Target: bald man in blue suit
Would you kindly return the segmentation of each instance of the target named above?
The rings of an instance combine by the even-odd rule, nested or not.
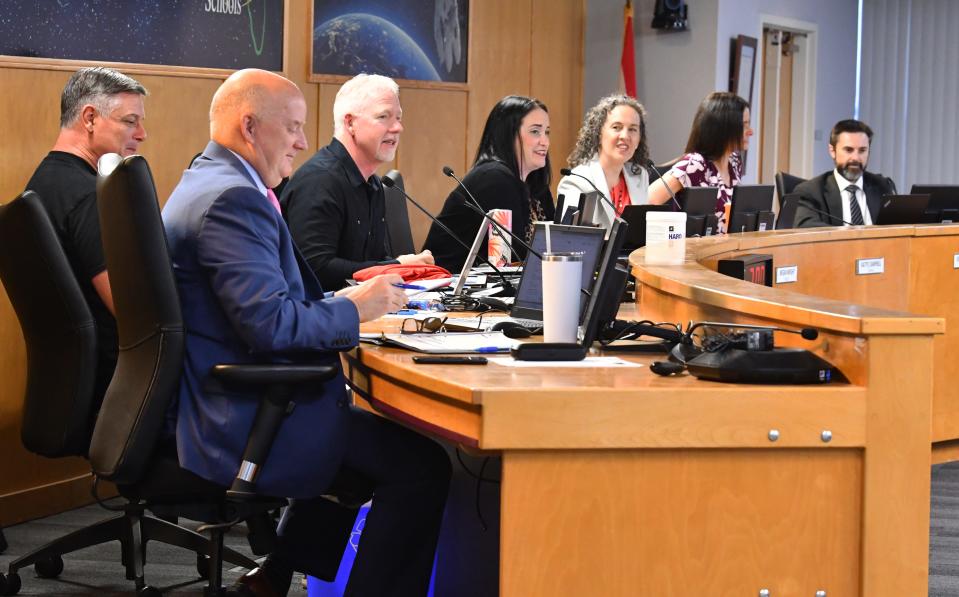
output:
[[[185,365],[175,413],[176,443],[181,466],[227,487],[237,472],[259,397],[246,389],[219,386],[208,374],[213,364],[301,360],[339,366],[339,352],[357,345],[359,324],[401,307],[406,299],[395,276],[383,276],[366,285],[326,295],[293,244],[271,189],[292,171],[294,155],[307,148],[303,127],[307,112],[305,100],[293,82],[273,73],[252,69],[235,72],[215,93],[211,107],[211,142],[184,174],[162,212],[187,330]],[[228,594],[269,596],[286,595],[293,569],[328,578],[333,575],[346,541],[354,510],[319,497],[334,487],[360,492],[372,489],[373,500],[347,590],[348,595],[426,595],[451,470],[445,452],[428,438],[348,405],[343,373],[300,397],[281,427],[256,483],[262,493],[295,498],[280,524],[278,547],[262,567],[240,579]]]

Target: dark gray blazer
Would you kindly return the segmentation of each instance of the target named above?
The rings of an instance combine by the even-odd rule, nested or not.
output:
[[[799,184],[793,192],[799,196],[794,222],[795,228],[831,226],[840,226],[844,223],[842,219],[843,211],[842,194],[835,180],[834,171],[830,171]],[[863,176],[863,182],[867,205],[873,222],[876,221],[882,196],[896,193],[896,187],[892,180],[881,175],[865,172]]]

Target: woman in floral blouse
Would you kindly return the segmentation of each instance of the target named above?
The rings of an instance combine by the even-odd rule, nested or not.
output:
[[[726,232],[725,207],[731,200],[733,187],[739,184],[742,174],[742,164],[740,153],[748,148],[749,137],[753,134],[750,124],[750,114],[748,102],[736,95],[728,92],[713,92],[704,99],[697,110],[686,146],[685,153],[662,178],[652,183],[649,188],[649,204],[661,204],[670,200],[666,185],[675,193],[687,187],[718,187],[716,206],[716,214],[719,219],[718,232]]]

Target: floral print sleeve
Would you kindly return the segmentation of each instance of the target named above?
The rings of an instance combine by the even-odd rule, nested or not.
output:
[[[695,153],[691,153],[683,156],[674,164],[669,173],[672,177],[681,182],[683,187],[712,186],[705,183],[707,176],[707,162],[701,154]]]
[[[731,202],[732,188],[739,184],[742,174],[742,162],[738,153],[733,153],[729,160],[729,175],[730,185],[726,185],[715,164],[698,153],[690,153],[683,156],[670,170],[669,174],[682,183],[683,187],[718,187],[715,214],[719,221],[717,229],[718,233],[725,233],[727,228],[725,216],[725,205]]]

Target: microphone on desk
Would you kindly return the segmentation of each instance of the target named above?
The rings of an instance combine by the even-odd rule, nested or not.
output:
[[[386,187],[398,190],[405,198],[427,216],[431,221],[437,225],[454,240],[469,252],[472,249],[448,227],[419,203],[406,193],[404,189],[396,185],[395,181],[386,174],[380,180]],[[512,283],[510,283],[501,270],[481,254],[477,254],[477,258],[490,267],[499,277],[503,285],[504,289],[507,293],[515,292]]]
[[[818,338],[819,332],[814,328],[804,328],[797,330],[772,326],[713,322],[703,321],[690,325],[682,336],[681,340],[670,352],[670,357],[672,361],[685,364],[689,361],[705,351],[718,353],[721,349],[739,347],[748,351],[771,351],[773,347],[773,336],[772,332],[776,331],[797,334],[806,340],[811,341]],[[693,333],[701,327],[725,328],[731,330],[752,330],[756,332],[738,341],[725,336],[708,336],[701,341],[701,347],[694,346]],[[710,342],[710,338],[717,338],[716,342]]]
[[[685,333],[688,338],[692,338],[692,332],[701,327],[719,327],[731,329],[766,330],[786,332],[800,335],[807,340],[815,340],[819,333],[817,329],[813,328],[803,328],[799,330],[795,330],[773,326],[745,324],[725,323],[702,321],[704,322],[698,322],[691,326]]]
[[[647,165],[659,178],[663,183],[665,187],[677,210],[683,211],[683,209],[669,185],[663,178],[663,176],[658,169],[655,164],[652,160],[648,160]]]
[[[591,179],[579,173],[577,173],[568,168],[562,168],[560,171],[561,175],[566,176],[576,176],[587,181],[603,200],[611,207],[614,218],[619,219],[616,207],[614,203],[595,185]]]
[[[448,166],[444,166],[442,170],[446,176],[454,179],[469,197],[470,201],[464,201],[464,204],[468,206],[492,224],[501,235],[505,233],[522,245],[531,254],[543,261],[543,256],[522,239],[509,230],[502,226],[492,218],[485,211],[463,182],[462,180],[458,178],[452,168]],[[581,288],[581,293],[590,298],[591,292],[585,288]]]
[[[802,207],[811,211],[818,214],[823,215],[835,221],[847,226],[853,226],[855,225],[829,213],[828,212],[811,207],[803,203]]]

